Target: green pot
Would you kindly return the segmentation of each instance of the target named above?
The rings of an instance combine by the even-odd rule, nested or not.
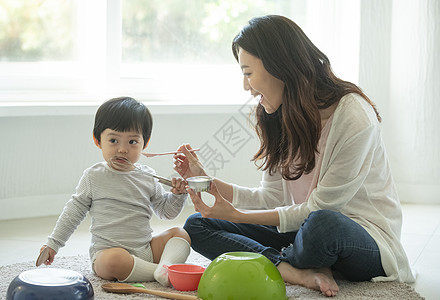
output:
[[[247,300],[245,299],[259,300],[278,299],[283,300],[287,299],[285,284],[276,266],[264,256],[260,254],[247,252],[229,252],[221,255],[214,259],[202,275],[198,288],[198,297],[204,300]]]

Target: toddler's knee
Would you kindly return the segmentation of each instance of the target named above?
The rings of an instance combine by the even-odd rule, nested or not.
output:
[[[107,274],[115,274],[120,270],[122,265],[129,263],[132,259],[130,254],[125,249],[119,248],[113,248],[102,252],[97,259],[95,265],[103,272]]]
[[[189,235],[185,229],[178,227],[174,227],[170,229],[169,229],[168,233],[170,234],[170,238],[175,237],[179,237],[185,239],[189,244],[191,241]]]

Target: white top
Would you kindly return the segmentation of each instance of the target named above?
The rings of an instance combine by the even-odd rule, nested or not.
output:
[[[154,178],[145,174],[140,170],[125,172],[117,171],[109,167],[106,162],[100,162],[85,170],[80,180],[75,193],[67,203],[51,235],[46,244],[57,252],[64,244],[89,212],[91,216],[91,224],[90,229],[92,236],[89,252],[91,257],[98,251],[106,248],[119,247],[124,248],[132,254],[141,258],[149,256],[147,250],[152,237],[153,230],[150,226],[150,222],[153,212],[161,219],[173,219],[182,211],[187,194],[176,195],[166,191]],[[149,167],[136,164],[141,169],[150,173],[155,174],[154,170]]]
[[[375,277],[372,281],[380,281],[397,280],[403,282],[414,282],[414,277],[411,271],[408,260],[400,241],[402,221],[402,213],[399,200],[386,154],[380,131],[380,124],[371,105],[360,96],[356,94],[348,94],[341,99],[334,113],[331,127],[324,152],[318,180],[316,188],[312,190],[306,202],[299,204],[294,204],[286,186],[286,182],[279,173],[271,175],[264,171],[260,188],[247,188],[234,185],[233,203],[236,207],[251,209],[276,208],[279,214],[280,221],[279,232],[297,231],[310,212],[323,209],[338,211],[347,216],[365,228],[377,243],[380,251],[382,264],[387,277]]]

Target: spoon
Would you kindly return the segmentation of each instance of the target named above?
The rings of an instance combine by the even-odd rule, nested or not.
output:
[[[154,153],[143,153],[141,154],[147,157],[153,157],[157,156],[166,155],[182,153],[184,152],[174,151],[173,151],[171,152]],[[201,149],[199,148],[195,149],[188,150],[191,152],[199,151]]]
[[[107,292],[128,294],[129,293],[143,293],[162,297],[172,299],[195,300],[202,300],[196,296],[177,293],[171,292],[162,291],[137,287],[128,284],[122,283],[107,283],[100,286]]]
[[[38,257],[36,263],[36,265],[37,267],[44,263],[48,258],[49,260],[49,247],[46,246],[41,252]]]
[[[172,181],[168,179],[145,171],[140,168],[132,163],[131,161],[124,157],[118,156],[114,156],[110,158],[109,163],[110,167],[118,171],[128,171],[133,170],[133,169],[142,171],[145,174],[152,177],[157,178],[160,183],[173,187]]]

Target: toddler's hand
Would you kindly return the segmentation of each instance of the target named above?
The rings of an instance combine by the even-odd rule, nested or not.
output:
[[[172,193],[177,194],[183,194],[187,193],[185,186],[187,185],[186,181],[184,179],[180,178],[172,178],[172,181],[173,187],[171,190]]]
[[[45,245],[43,245],[40,249],[40,255],[37,260],[37,266],[38,266],[42,263],[44,263],[46,265],[51,265],[54,260],[56,253],[52,248],[48,247]]]

